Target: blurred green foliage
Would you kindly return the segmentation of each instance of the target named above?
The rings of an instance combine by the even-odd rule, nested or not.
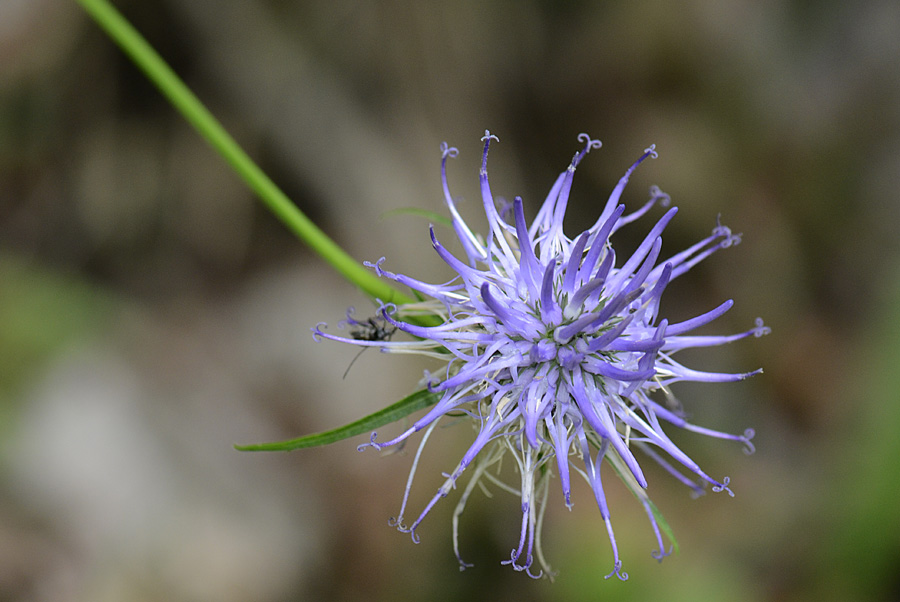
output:
[[[0,257],[0,356],[0,405],[3,415],[0,420],[4,430],[1,436],[10,436],[9,429],[15,427],[14,415],[25,384],[38,376],[48,360],[67,351],[68,347],[79,344],[84,338],[95,334],[107,321],[116,305],[112,297],[75,275],[60,273],[34,262],[7,254]]]

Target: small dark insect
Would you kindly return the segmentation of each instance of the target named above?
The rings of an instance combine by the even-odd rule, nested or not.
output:
[[[355,340],[368,341],[388,341],[397,329],[396,327],[389,323],[383,318],[371,317],[363,322],[356,322],[355,326],[350,333]]]
[[[363,341],[389,341],[398,328],[388,322],[383,318],[371,317],[362,322],[354,322],[354,328],[351,329],[350,334],[353,339]],[[342,379],[346,377],[350,369],[355,362],[368,347],[363,347],[355,356],[346,369]]]

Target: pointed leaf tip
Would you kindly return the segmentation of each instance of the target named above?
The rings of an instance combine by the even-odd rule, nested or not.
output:
[[[426,389],[422,389],[381,410],[346,425],[330,430],[311,434],[285,441],[244,445],[233,445],[237,451],[291,451],[299,449],[328,445],[372,430],[384,425],[397,421],[419,410],[435,404],[439,398],[441,394],[430,392]]]

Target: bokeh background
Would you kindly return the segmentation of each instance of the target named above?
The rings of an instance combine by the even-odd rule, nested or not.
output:
[[[311,340],[310,328],[320,321],[336,324],[349,304],[364,315],[372,306],[271,217],[73,1],[0,0],[0,600],[44,601],[535,600],[900,600],[900,248],[900,4],[893,0],[620,2],[413,2],[182,0],[116,3],[298,205],[360,261],[386,256],[388,269],[439,282],[448,272],[430,250],[425,219],[386,212],[407,206],[442,211],[438,146],[444,139],[461,150],[449,169],[452,190],[477,225],[480,137],[486,128],[500,136],[489,162],[494,194],[523,196],[532,215],[585,130],[605,143],[578,168],[568,231],[591,224],[618,178],[646,146],[656,142],[661,157],[640,167],[623,198],[633,208],[643,202],[652,183],[667,191],[682,211],[666,232],[664,252],[675,252],[708,234],[717,216],[745,237],[741,245],[716,255],[668,287],[664,312],[680,320],[734,297],[736,306],[708,332],[738,332],[763,315],[773,334],[686,358],[696,367],[734,371],[764,367],[765,374],[737,385],[684,386],[675,391],[698,424],[734,432],[755,427],[757,454],[688,433],[673,435],[712,475],[731,476],[736,498],[710,494],[696,500],[663,473],[650,471],[650,493],[678,536],[681,551],[658,565],[649,555],[655,544],[641,507],[610,477],[610,503],[629,582],[604,581],[613,560],[590,490],[576,487],[572,513],[553,495],[544,530],[544,553],[559,572],[555,582],[534,581],[499,564],[518,540],[518,504],[502,491],[474,494],[461,525],[463,555],[477,566],[460,574],[449,539],[454,496],[435,509],[420,530],[419,546],[386,525],[398,508],[412,454],[357,453],[362,438],[289,454],[242,454],[232,444],[277,440],[335,427],[412,392],[428,362],[367,353],[342,377],[356,350]],[[414,508],[424,504],[472,437],[468,428],[447,428],[432,438],[412,495]],[[634,246],[651,221],[623,230],[617,244]]]

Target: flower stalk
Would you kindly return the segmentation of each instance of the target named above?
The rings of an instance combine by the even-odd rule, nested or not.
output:
[[[154,49],[126,19],[106,0],[77,0],[86,11],[194,128],[232,168],[235,172],[263,203],[290,231],[307,244],[339,273],[373,299],[380,299],[388,302],[409,303],[413,300],[385,281],[376,277],[356,260],[349,255],[309,219],[257,165]]]

